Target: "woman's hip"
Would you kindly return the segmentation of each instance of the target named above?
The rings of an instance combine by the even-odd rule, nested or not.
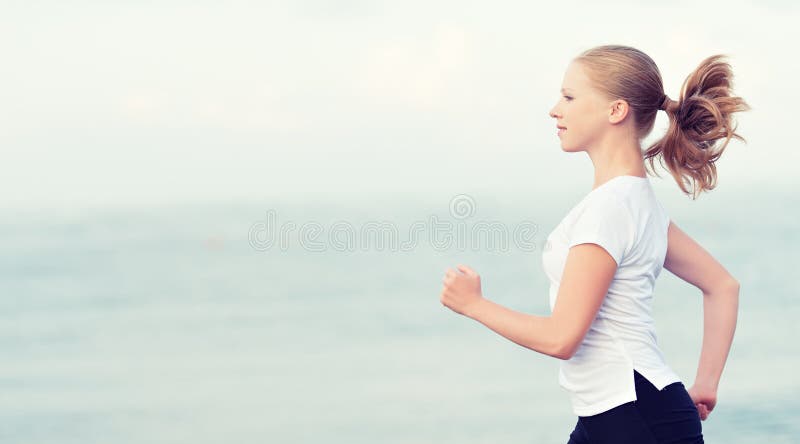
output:
[[[607,443],[622,444],[626,443],[653,444],[666,442],[675,443],[703,443],[702,428],[699,415],[695,406],[684,386],[681,382],[672,383],[659,390],[643,376],[634,370],[637,400],[620,405],[596,415],[579,417],[574,430],[570,435],[569,444],[594,444]]]

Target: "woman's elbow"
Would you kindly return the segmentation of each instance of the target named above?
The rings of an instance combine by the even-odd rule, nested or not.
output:
[[[731,276],[730,276],[724,280],[719,281],[709,290],[702,292],[706,295],[733,295],[738,297],[740,290],[740,282]]]
[[[577,346],[571,341],[564,341],[561,345],[553,355],[555,357],[561,360],[570,360],[577,350]]]
[[[731,276],[730,281],[727,285],[730,290],[738,295],[741,287],[739,281],[732,277]]]

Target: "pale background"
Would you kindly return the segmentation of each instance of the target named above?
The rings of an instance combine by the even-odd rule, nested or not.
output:
[[[485,296],[513,309],[542,315],[550,313],[540,255],[546,236],[593,184],[592,166],[585,154],[563,154],[548,111],[558,99],[564,68],[578,52],[601,43],[629,44],[647,52],[662,70],[668,95],[676,99],[683,80],[707,55],[728,53],[735,75],[735,89],[754,109],[737,119],[748,144],[732,141],[719,163],[719,188],[694,202],[682,195],[667,172],[651,181],[672,218],[722,262],[742,284],[739,322],[714,413],[702,424],[707,443],[792,443],[799,436],[796,326],[800,311],[797,280],[798,156],[792,134],[800,66],[793,43],[800,40],[798,8],[789,2],[683,2],[646,6],[638,2],[559,2],[546,6],[529,2],[298,2],[0,2],[0,188],[0,441],[11,443],[193,443],[246,442],[305,443],[565,443],[576,419],[557,380],[558,361],[517,345],[442,306],[438,298],[445,269],[465,262],[481,273]],[[434,216],[456,223],[449,206],[460,193],[471,206],[466,224],[497,221],[510,229],[525,221],[536,224],[535,249],[433,249],[424,238],[410,250],[336,250],[328,236],[335,224],[392,223],[406,242],[410,224]],[[659,280],[654,305],[659,342],[669,363],[689,388],[694,378],[702,332],[702,298],[698,291],[665,271]],[[274,210],[281,225],[315,223],[324,228],[325,252],[311,251],[292,233],[290,249],[253,249],[249,233]],[[667,117],[660,114],[651,140],[664,131]]]
[[[791,42],[798,41],[797,6],[790,2],[682,2],[645,6],[638,2],[561,2],[548,6],[526,2],[386,1],[153,2],[5,2],[0,20],[0,46],[4,55],[0,86],[3,156],[0,203],[4,206],[81,205],[299,198],[393,192],[423,196],[477,190],[529,193],[544,186],[591,185],[591,165],[584,153],[572,156],[560,152],[554,121],[546,114],[558,98],[563,72],[570,59],[588,47],[609,43],[630,44],[648,53],[661,68],[668,96],[676,98],[683,80],[703,58],[716,53],[730,54],[736,89],[754,108],[738,120],[750,146],[732,144],[720,164],[720,195],[740,188],[797,186],[795,169],[800,153],[782,134],[792,127],[793,107],[800,94],[791,84],[800,72]],[[654,136],[662,133],[667,117],[660,114]]]

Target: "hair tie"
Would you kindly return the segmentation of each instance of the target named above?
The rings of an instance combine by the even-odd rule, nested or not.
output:
[[[669,98],[665,93],[658,109],[661,110],[669,111],[672,106],[673,106],[675,102]]]

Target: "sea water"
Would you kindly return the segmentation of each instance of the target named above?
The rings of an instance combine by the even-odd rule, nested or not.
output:
[[[425,199],[391,196],[379,200],[307,201],[119,207],[88,210],[4,211],[0,223],[0,442],[7,443],[329,443],[565,443],[575,423],[566,394],[557,384],[558,360],[520,346],[440,304],[443,272],[463,262],[480,272],[484,297],[521,312],[549,315],[546,278],[540,264],[544,240],[581,194],[533,193],[500,199],[490,193]],[[736,337],[719,387],[718,404],[702,428],[707,443],[795,442],[800,433],[797,337],[800,308],[797,298],[798,198],[788,193],[740,193],[690,202],[674,190],[665,205],[679,225],[714,255],[742,284]],[[659,346],[688,389],[693,382],[702,339],[702,293],[664,270],[657,284],[654,306]],[[450,240],[467,240],[458,229],[473,230],[478,222],[493,223],[510,236],[517,227],[533,228],[527,241],[472,243],[462,250],[442,237],[432,245],[433,218],[451,233]],[[365,227],[395,228],[405,246],[369,244]],[[286,244],[268,246],[268,214],[275,216],[273,226],[284,230]],[[409,232],[415,222],[419,228],[415,242]]]

